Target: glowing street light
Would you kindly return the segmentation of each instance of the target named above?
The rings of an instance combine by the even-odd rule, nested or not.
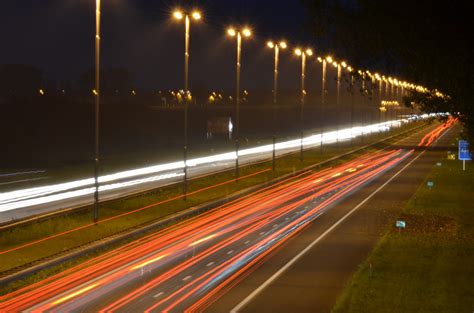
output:
[[[175,11],[173,14],[174,18],[178,19],[179,20],[183,19],[183,17],[184,17],[182,12],[180,11]]]
[[[242,34],[246,37],[250,37],[251,35],[251,30],[248,28],[244,28],[242,32]]]
[[[230,29],[229,28],[227,32],[228,34],[228,35],[233,37],[236,36],[236,32],[235,29],[231,28]]]
[[[184,198],[186,201],[188,175],[187,174],[187,157],[188,135],[188,110],[190,97],[189,86],[189,51],[190,29],[190,24],[191,18],[195,20],[200,20],[202,16],[200,12],[196,10],[190,13],[184,12],[180,10],[176,10],[173,14],[173,17],[177,20],[184,20],[185,24],[185,41],[184,64],[184,134],[183,155],[184,165],[183,169],[184,173],[183,180],[183,192]]]
[[[273,127],[274,129],[272,138],[273,140],[272,164],[272,169],[275,170],[276,164],[275,148],[276,142],[276,132],[275,127],[277,98],[278,84],[278,79],[279,53],[280,49],[286,49],[287,45],[285,41],[282,41],[278,43],[274,43],[273,41],[267,41],[267,47],[274,50],[274,76],[273,99],[274,106],[273,111]]]
[[[252,34],[251,30],[247,27],[242,28],[244,29],[238,30],[234,28],[229,28],[226,33],[231,37],[236,37],[237,43],[237,49],[236,72],[236,109],[235,138],[235,150],[236,155],[235,162],[235,176],[237,180],[239,177],[239,155],[238,157],[239,147],[240,117],[240,82],[241,60],[241,54],[242,36],[249,38]]]
[[[195,20],[199,20],[201,19],[201,15],[200,12],[196,11],[195,10],[192,14],[192,16]]]
[[[305,99],[306,94],[305,85],[305,80],[306,62],[306,58],[313,55],[313,51],[312,50],[308,48],[309,49],[304,50],[300,48],[296,48],[294,51],[297,56],[301,57],[301,62],[302,60],[301,67],[301,100],[300,117],[300,121],[301,127],[303,127],[302,123],[303,117],[303,110]],[[300,161],[303,162],[303,131],[301,128],[300,150]]]

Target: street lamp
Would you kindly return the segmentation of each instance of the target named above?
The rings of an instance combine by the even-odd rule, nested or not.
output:
[[[351,101],[350,120],[350,129],[351,129],[350,133],[351,137],[350,142],[351,140],[351,147],[353,143],[353,129],[354,109],[354,89],[355,83],[353,69],[352,67],[344,62],[342,62],[344,68],[349,72],[350,76],[350,83]]]
[[[337,61],[333,61],[333,65],[336,69],[337,70],[336,89],[336,112],[341,109],[340,108],[340,95],[341,75],[341,68],[342,70],[341,64],[336,62]],[[337,132],[336,141],[338,148],[339,146],[339,132],[341,119],[340,115],[343,115],[339,113],[336,117],[337,121]]]
[[[341,64],[335,61],[334,60],[333,65],[337,70],[337,81],[336,79],[337,86],[337,93],[336,104],[339,108],[340,100],[340,94],[341,76],[341,68],[342,70]]]
[[[295,49],[295,54],[300,57],[302,62],[301,67],[301,97],[300,120],[301,129],[300,150],[300,161],[303,162],[303,132],[302,127],[303,127],[302,123],[303,119],[303,110],[305,99],[306,94],[305,85],[305,80],[306,62],[306,58],[311,56],[313,55],[313,51],[309,48],[305,50],[300,48],[296,48],[298,49]]]
[[[327,66],[328,63],[331,64],[333,63],[333,60],[331,56],[327,56],[326,58],[322,59],[322,97],[321,101],[323,106],[325,103],[326,84],[326,80]]]
[[[381,106],[382,96],[382,84],[383,82],[379,74],[377,73],[375,73],[374,76],[375,80],[373,81],[378,81],[378,98],[377,105],[380,106]],[[379,110],[379,123],[382,123],[382,114],[383,114],[382,110]]]
[[[282,49],[286,49],[287,45],[285,41],[282,41],[278,43],[274,43],[273,41],[268,41],[267,45],[270,49],[274,49],[274,77],[273,100],[273,105],[274,103],[273,110],[273,134],[272,138],[273,142],[272,161],[272,168],[274,172],[276,165],[275,147],[276,143],[276,131],[275,127],[276,121],[276,111],[277,99],[278,81],[278,77],[279,71],[278,73],[279,59],[279,52],[280,48]]]
[[[386,83],[385,84],[384,93],[385,100],[388,100],[388,82],[385,76],[382,75],[382,82]],[[387,118],[390,118],[389,113],[391,112],[387,111],[391,108],[387,108],[385,112],[384,110],[384,121],[387,122]]]
[[[173,17],[178,20],[184,20],[185,24],[185,42],[184,65],[184,107],[184,138],[183,151],[184,167],[183,188],[183,192],[184,198],[186,201],[187,187],[187,157],[188,135],[188,117],[189,95],[190,97],[189,88],[189,50],[190,28],[190,22],[191,18],[195,20],[201,20],[201,13],[198,11],[194,11],[190,13],[185,12],[177,10],[173,13]]]
[[[98,180],[99,172],[99,119],[100,97],[100,16],[101,2],[100,0],[96,0],[96,23],[95,46],[95,92],[96,90],[95,99],[95,146],[94,169],[94,189],[95,187],[94,196],[93,219],[94,223],[98,223],[99,211],[99,184]]]
[[[239,159],[238,155],[239,149],[239,139],[240,125],[239,121],[240,107],[240,81],[241,59],[241,53],[242,35],[245,37],[250,37],[252,34],[251,30],[247,27],[242,28],[244,29],[238,30],[234,28],[229,28],[226,33],[231,37],[236,37],[237,41],[237,49],[236,72],[236,123],[235,127],[236,131],[235,142],[236,157],[235,166],[235,174],[237,181],[239,177]]]
[[[392,77],[388,77],[388,79],[387,80],[390,85],[390,99],[388,100],[393,101],[394,99],[394,86]],[[394,108],[395,107],[391,106],[390,118],[392,122],[393,121],[395,113]]]

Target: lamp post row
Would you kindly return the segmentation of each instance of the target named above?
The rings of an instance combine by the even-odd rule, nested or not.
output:
[[[95,87],[94,91],[95,101],[95,138],[94,161],[94,195],[93,218],[94,223],[97,223],[99,218],[99,189],[100,143],[100,58],[101,10],[101,0],[96,0],[95,65]],[[189,102],[192,97],[189,88],[189,59],[190,29],[191,19],[198,21],[202,18],[199,11],[188,12],[176,11],[172,14],[176,20],[184,20],[185,31],[184,74],[184,117],[183,168],[184,173],[183,182],[183,197],[186,199],[188,188],[188,168],[187,164],[188,152],[188,116]],[[240,29],[231,28],[226,31],[228,35],[236,38],[237,43],[236,60],[236,88],[235,153],[235,176],[238,181],[240,175],[239,170],[240,111],[240,83],[242,39],[252,35],[251,30],[247,27]],[[303,115],[306,93],[305,87],[306,69],[306,58],[313,55],[313,51],[309,49],[304,50],[300,48],[296,48],[294,53],[301,58],[301,83],[300,116],[301,133],[300,144],[300,159],[303,163],[303,141],[304,137],[302,125]],[[275,126],[275,119],[278,96],[279,54],[281,49],[287,49],[287,44],[283,41],[276,43],[269,41],[266,45],[274,51],[273,121]],[[322,65],[322,86],[321,101],[323,106],[325,102],[326,76],[326,62],[334,63],[338,73],[337,86],[338,93],[337,98],[337,103],[339,103],[339,91],[340,85],[341,65],[352,73],[352,68],[344,63],[337,63],[329,56],[324,59],[318,58]],[[273,136],[272,167],[274,171],[276,167],[275,157],[276,131],[274,125]],[[383,79],[386,83],[385,93],[387,94],[389,81]],[[379,92],[381,95],[382,81],[380,78]],[[390,81],[391,87],[391,95],[393,95],[393,85]],[[353,83],[353,77],[351,73],[351,83]]]

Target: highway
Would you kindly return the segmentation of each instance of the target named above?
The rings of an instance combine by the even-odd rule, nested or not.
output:
[[[0,193],[0,223],[5,223],[32,216],[57,211],[63,209],[89,205],[93,203],[94,183],[93,177],[79,180]],[[180,182],[183,178],[184,161],[178,161],[115,173],[99,177],[100,187],[100,197],[101,201],[114,199]],[[374,124],[318,134],[310,135],[303,139],[303,144],[306,149],[317,147],[321,144],[325,145],[334,143],[338,141],[345,141],[367,134],[386,131],[393,127],[399,127],[402,123],[407,123],[409,119],[403,119]],[[194,178],[219,172],[233,168],[235,164],[235,151],[187,160],[189,178]],[[239,162],[241,166],[271,159],[273,146],[270,144],[242,150],[239,151]],[[278,142],[275,147],[277,157],[290,153],[299,151],[301,143],[300,139]],[[424,115],[416,118],[426,119],[431,116]]]
[[[329,211],[291,240],[279,251],[210,306],[205,312],[330,312],[353,274],[366,259],[371,266],[371,271],[367,270],[366,275],[377,275],[378,267],[382,265],[367,260],[369,254],[389,228],[394,230],[394,224],[408,201],[424,181],[434,166],[443,166],[446,161],[446,152],[455,149],[451,144],[460,129],[456,127],[448,132],[433,131],[428,137],[420,134],[409,137],[397,143],[394,147],[408,149],[415,146],[416,150],[411,156],[337,204]],[[424,149],[428,145],[434,148]]]
[[[225,300],[226,296],[214,304],[225,292],[229,295],[240,287],[240,282],[285,247],[285,243],[291,242],[314,225],[337,205],[344,204],[347,199],[370,187],[372,182],[402,167],[406,167],[419,157],[424,149],[432,144],[455,123],[452,119],[448,124],[430,128],[430,133],[411,136],[410,140],[417,143],[405,143],[401,146],[366,154],[344,164],[318,171],[308,171],[215,208],[205,213],[138,240],[51,277],[0,298],[0,311],[65,312],[134,312],[138,311],[153,312],[169,311],[174,312],[203,310],[213,305],[221,311],[228,311],[241,302],[242,297],[232,297],[231,301]]]

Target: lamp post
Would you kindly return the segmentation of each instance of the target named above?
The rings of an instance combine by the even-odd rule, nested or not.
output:
[[[393,81],[391,77],[388,78],[388,83],[390,83],[390,101],[391,103],[394,99],[394,88]],[[394,109],[392,104],[391,107],[391,112],[390,114],[391,126],[393,121],[394,115]]]
[[[334,62],[333,64],[337,69],[337,96],[336,103],[339,108],[340,102],[340,94],[341,76],[341,64]]]
[[[200,20],[201,16],[200,12],[194,11],[190,14],[177,10],[173,14],[174,18],[178,20],[184,20],[185,24],[185,42],[184,65],[184,132],[183,155],[184,165],[183,190],[184,200],[186,200],[187,190],[187,182],[188,178],[187,167],[188,125],[188,110],[190,93],[189,92],[189,50],[190,28],[190,22],[191,18],[195,20]]]
[[[303,50],[299,48],[295,49],[295,55],[302,57],[301,58],[301,94],[300,121],[301,128],[300,147],[300,161],[303,162],[303,135],[304,137],[303,130],[303,111],[305,100],[306,93],[305,86],[305,80],[306,62],[306,58],[312,56],[314,52],[310,49]]]
[[[366,73],[370,78],[370,112],[369,110],[370,118],[370,123],[372,124],[374,119],[373,108],[374,99],[375,85],[375,76],[368,70],[367,69]],[[372,127],[370,130],[370,134],[372,134]]]
[[[325,105],[326,84],[327,68],[327,64],[330,64],[330,66],[333,62],[333,60],[331,56],[328,56],[322,60],[322,104]]]
[[[276,139],[276,116],[278,88],[278,78],[279,70],[278,72],[279,64],[279,53],[280,49],[286,49],[287,45],[285,41],[282,41],[278,43],[274,43],[273,41],[268,41],[267,45],[270,49],[274,49],[274,75],[273,98],[273,130],[272,141],[273,145],[272,156],[272,168],[274,172],[276,168],[276,155],[275,151]]]
[[[385,84],[384,93],[385,93],[385,97],[384,99],[385,101],[388,100],[388,82],[385,76],[382,76],[382,80]],[[386,110],[384,112],[384,122],[387,123],[387,118],[389,118],[389,116],[387,116],[389,113],[387,108],[384,104],[384,107],[386,107]]]
[[[333,61],[333,65],[336,69],[337,70],[336,87],[336,113],[340,108],[340,82],[341,72],[341,68],[340,64],[335,61]],[[337,134],[336,139],[337,147],[339,147],[339,132],[340,116],[337,116]]]
[[[382,94],[382,81],[380,75],[377,73],[375,73],[374,76],[375,79],[374,82],[378,82],[378,98],[377,104],[379,112],[379,123],[382,123],[382,115],[383,113],[381,108]]]
[[[342,74],[342,70],[346,70],[348,66],[346,62],[344,61],[343,61],[339,64],[340,66],[338,70],[338,73],[339,79],[340,81]],[[343,107],[345,107],[347,106],[343,104]],[[344,119],[343,120],[344,122]]]
[[[346,65],[346,68],[350,75],[351,80],[350,81],[351,103],[350,118],[350,124],[351,132],[350,130],[351,140],[351,147],[353,143],[353,127],[354,107],[354,86],[355,84],[353,72],[353,68],[350,66]]]
[[[358,73],[361,77],[361,88],[363,93],[362,102],[363,110],[362,121],[363,119],[362,125],[366,126],[365,125],[365,124],[367,120],[366,107],[365,87],[365,72],[363,72],[360,70],[358,70]],[[361,135],[361,142],[365,141],[364,140],[364,127],[363,129]]]
[[[94,92],[95,100],[95,145],[94,168],[94,189],[95,187],[94,196],[93,219],[94,223],[98,223],[99,211],[99,183],[98,179],[99,173],[99,129],[100,89],[100,26],[101,2],[100,0],[96,0],[96,23],[95,46],[95,94]]]
[[[237,30],[233,28],[228,28],[227,34],[232,37],[236,37],[237,41],[237,49],[236,72],[236,123],[235,127],[236,131],[235,142],[235,150],[236,155],[235,168],[235,176],[238,181],[239,177],[239,158],[238,154],[239,150],[240,121],[239,119],[240,109],[240,82],[241,60],[241,53],[242,35],[245,37],[250,37],[252,33],[249,28],[246,27],[241,30]]]

